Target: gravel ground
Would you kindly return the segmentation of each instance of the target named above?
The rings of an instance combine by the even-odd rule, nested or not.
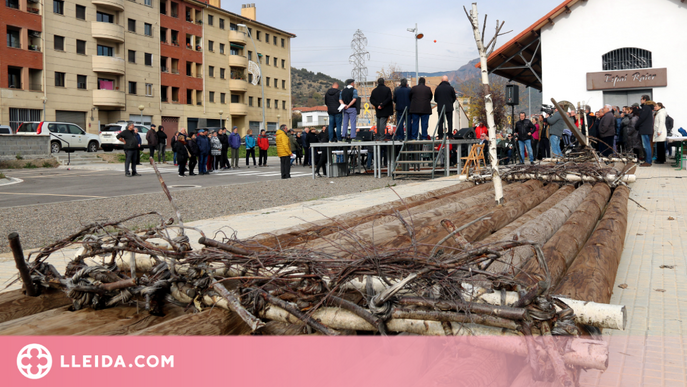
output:
[[[344,178],[330,179],[325,178],[312,180],[308,178],[300,178],[283,181],[278,180],[205,188],[173,190],[172,194],[185,222],[207,219],[261,209],[382,188],[388,185],[399,185],[410,181],[402,180],[393,181],[389,178],[376,179],[368,176],[352,176]],[[12,232],[18,232],[25,249],[42,247],[76,232],[83,226],[96,221],[119,220],[136,214],[157,211],[167,218],[173,217],[173,212],[166,197],[161,191],[159,194],[142,194],[123,197],[77,201],[28,206],[3,208],[0,214],[0,235],[5,236]],[[155,216],[147,216],[124,224],[130,227],[147,227],[156,224],[159,218]],[[0,254],[11,251],[6,243],[1,243]]]

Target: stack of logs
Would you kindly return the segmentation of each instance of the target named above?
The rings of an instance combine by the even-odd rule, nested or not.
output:
[[[243,240],[229,239],[218,241],[202,236],[198,242],[205,247],[193,250],[183,238],[173,238],[171,221],[160,219],[160,225],[135,233],[118,222],[89,225],[79,232],[43,249],[26,264],[16,234],[10,236],[25,292],[0,293],[0,335],[114,335],[324,334],[333,335],[371,332],[375,334],[464,335],[488,335],[520,338],[506,349],[490,343],[481,346],[528,358],[531,367],[514,381],[550,379],[566,384],[576,380],[575,368],[607,368],[607,348],[602,341],[592,340],[602,328],[625,329],[625,308],[608,304],[625,239],[629,190],[622,182],[613,188],[605,183],[558,184],[532,180],[504,185],[505,204],[495,205],[492,184],[467,182],[401,200]],[[82,248],[62,275],[49,262],[50,255],[75,244]],[[549,359],[548,365],[535,365],[534,357]],[[565,338],[564,343],[555,344],[550,337]]]

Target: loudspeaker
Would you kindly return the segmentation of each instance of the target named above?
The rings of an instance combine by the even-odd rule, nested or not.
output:
[[[506,85],[505,92],[506,105],[515,106],[519,105],[519,86],[510,84]]]
[[[474,139],[477,137],[473,128],[462,128],[464,129],[460,129],[454,136],[454,139]]]

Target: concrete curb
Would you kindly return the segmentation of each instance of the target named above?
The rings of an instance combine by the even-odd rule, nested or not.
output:
[[[4,186],[9,185],[18,184],[23,182],[23,180],[21,179],[9,177],[1,179],[0,180],[0,186]]]

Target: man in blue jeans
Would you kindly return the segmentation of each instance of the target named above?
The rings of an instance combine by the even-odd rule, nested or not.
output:
[[[199,175],[204,175],[208,174],[207,169],[207,165],[208,157],[210,153],[211,149],[210,141],[207,137],[207,131],[203,129],[198,131],[198,135],[196,139],[196,144],[198,145],[199,153],[199,162],[198,166],[199,170]]]
[[[652,154],[651,139],[653,138],[654,124],[653,110],[651,106],[644,104],[650,100],[650,96],[644,94],[641,98],[641,103],[639,117],[635,127],[641,137],[646,159],[644,163],[640,164],[641,167],[650,167],[652,164]]]
[[[428,140],[428,127],[429,117],[432,113],[431,100],[432,102],[433,94],[430,88],[425,85],[425,77],[420,77],[417,85],[411,88],[410,95],[410,101],[409,112],[411,113],[412,121],[411,127],[412,131],[409,139],[414,140],[418,138],[419,127],[421,123],[422,134],[420,140]]]
[[[328,136],[329,142],[334,142],[336,134],[336,141],[342,141],[341,133],[342,119],[342,114],[338,109],[340,105],[339,101],[340,97],[339,85],[336,81],[326,93],[324,98],[324,102],[327,108],[329,119],[329,125],[328,129],[329,137]]]
[[[555,111],[550,117],[545,118],[546,123],[549,125],[549,141],[550,139],[552,157],[557,158],[562,158],[563,154],[560,145],[560,140],[563,134],[565,127],[565,123],[560,113],[556,108]]]
[[[342,138],[346,137],[350,143],[350,140],[355,140],[356,136],[356,125],[357,115],[360,109],[360,99],[358,95],[357,89],[355,89],[355,80],[351,79],[347,79],[345,88],[341,92],[339,102],[343,107],[343,115]],[[349,129],[349,121],[350,123],[350,132]]]
[[[405,136],[404,131],[405,123],[410,121],[410,116],[408,112],[406,112],[407,116],[403,116],[404,111],[410,106],[410,89],[407,84],[407,79],[403,78],[400,82],[400,86],[396,88],[393,94],[393,102],[395,103],[397,122],[396,121],[397,127],[395,135],[396,140],[404,140]]]
[[[520,120],[515,124],[515,129],[514,133],[517,139],[519,146],[520,160],[522,164],[524,164],[525,150],[526,148],[531,164],[535,163],[534,162],[534,156],[531,145],[532,133],[537,129],[530,120],[525,118],[526,116],[524,112],[521,112],[519,116]]]

